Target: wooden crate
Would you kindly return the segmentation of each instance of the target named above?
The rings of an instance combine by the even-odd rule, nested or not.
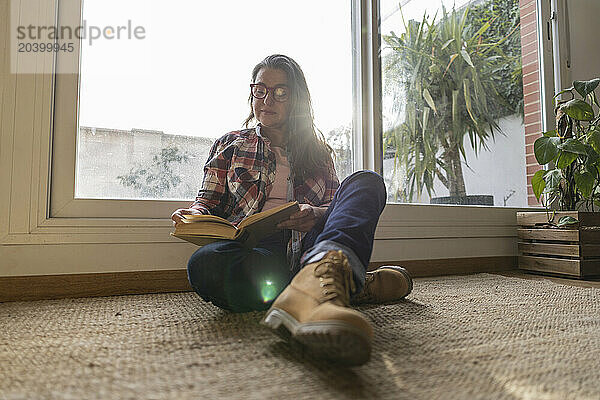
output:
[[[548,226],[548,214],[544,211],[541,212],[517,212],[518,235],[519,269],[561,275],[578,278],[586,278],[600,276],[600,213],[582,212],[556,212],[552,222],[557,223],[562,216],[570,216],[577,219],[580,223],[564,228],[559,228]]]

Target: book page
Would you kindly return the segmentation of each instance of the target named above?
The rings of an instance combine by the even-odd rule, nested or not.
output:
[[[216,223],[212,221],[205,221],[196,223],[180,224],[175,227],[175,234],[200,236],[217,237],[228,239],[232,239],[236,236],[237,230],[234,226],[229,225],[218,222]]]
[[[289,202],[283,205],[252,215],[245,219],[239,224],[238,228],[243,229],[248,226],[253,224],[260,220],[266,219],[272,216],[276,214],[282,213],[274,218],[281,218],[272,225],[276,225],[280,222],[288,218],[292,214],[299,210],[298,202]]]
[[[197,245],[199,246],[203,246],[219,240],[222,240],[223,238],[203,236],[191,235],[179,234],[171,233],[171,236],[184,240]]]
[[[261,239],[279,230],[276,226],[280,222],[286,220],[291,215],[299,210],[299,206],[297,202],[292,202],[269,210],[263,213],[259,213],[251,216],[245,220],[239,225],[239,229],[236,235],[236,240],[245,241],[249,247],[253,247]]]
[[[240,223],[238,228],[223,218],[212,215],[184,215],[183,223],[175,225],[175,232],[170,234],[176,237],[201,246],[218,240],[227,239],[233,239],[244,243],[252,247],[261,239],[278,230],[276,226],[279,222],[286,220],[292,214],[299,210],[298,202],[290,202],[266,211],[255,214],[247,218]]]
[[[233,224],[227,220],[221,217],[213,215],[183,215],[182,222],[187,224],[190,223],[211,222],[216,223],[221,223],[226,225],[233,226]]]

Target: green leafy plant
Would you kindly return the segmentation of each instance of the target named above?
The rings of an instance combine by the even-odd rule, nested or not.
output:
[[[532,186],[535,196],[545,207],[560,211],[594,211],[594,206],[600,206],[600,115],[596,115],[594,108],[600,107],[595,91],[600,83],[600,78],[587,81],[574,81],[573,86],[560,92],[554,96],[555,100],[567,94],[572,98],[565,100],[559,100],[555,102],[556,129],[544,133],[534,144],[534,151],[537,162],[541,165],[549,165],[549,169],[537,171],[532,179]],[[559,225],[568,225],[578,222],[573,218],[569,219],[564,217],[559,221]]]
[[[471,19],[469,6],[459,13],[454,9],[449,13],[443,6],[441,19],[430,18],[425,14],[421,22],[411,20],[404,24],[404,33],[398,36],[393,32],[382,37],[391,52],[385,56],[383,66],[386,79],[385,93],[392,96],[400,122],[384,133],[385,147],[393,151],[395,168],[403,168],[406,172],[406,182],[400,195],[404,200],[411,201],[425,190],[431,196],[434,186],[434,180],[438,179],[449,191],[450,196],[463,198],[467,195],[462,166],[466,165],[465,138],[469,140],[471,147],[477,152],[488,147],[487,143],[500,131],[497,120],[501,117],[512,113],[521,106],[509,103],[508,91],[500,89],[504,83],[499,80],[502,74],[513,74],[520,77],[520,54],[512,56],[505,54],[503,47],[518,34],[519,18],[506,22],[510,29],[501,36],[498,29],[490,33],[500,21],[497,17],[480,12]]]
[[[499,93],[507,102],[493,103],[494,115],[499,117],[517,114],[524,117],[523,84],[522,80],[521,39],[518,33],[520,24],[520,9],[518,0],[490,0],[470,7],[469,13],[467,17],[473,26],[483,26],[490,21],[490,27],[482,35],[482,42],[499,43],[502,64],[494,67],[496,81]]]

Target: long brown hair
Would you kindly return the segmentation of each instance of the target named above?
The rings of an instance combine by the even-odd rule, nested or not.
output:
[[[331,157],[333,150],[326,142],[322,133],[315,127],[310,95],[304,74],[297,62],[287,56],[279,54],[275,54],[267,57],[255,66],[252,72],[252,82],[254,82],[260,70],[265,68],[278,69],[286,73],[291,94],[290,101],[290,111],[288,119],[287,146],[290,156],[290,163],[297,178],[303,178],[313,176],[317,171],[327,166]],[[250,114],[243,123],[247,128],[252,120],[256,120],[252,107],[252,95],[249,96]]]

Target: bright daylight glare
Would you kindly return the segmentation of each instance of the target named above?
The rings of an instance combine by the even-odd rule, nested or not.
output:
[[[340,157],[335,161],[340,179],[351,173],[352,72],[351,2],[309,0],[301,2],[274,0],[212,2],[183,0],[169,2],[152,0],[84,0],[83,19],[88,26],[141,26],[146,33],[143,40],[99,40],[82,42],[76,194],[77,198],[150,199],[190,200],[194,198],[201,184],[202,169],[213,141],[228,132],[240,129],[249,112],[248,98],[252,68],[266,56],[277,53],[288,55],[297,61],[303,69],[311,94],[316,124]]]
[[[91,45],[84,43],[81,66],[80,125],[129,130],[134,128],[157,130],[170,134],[211,137],[216,138],[231,130],[238,129],[249,112],[247,102],[251,71],[255,64],[269,54],[280,53],[293,57],[304,70],[312,97],[318,127],[324,132],[349,123],[352,111],[352,74],[350,22],[350,2],[309,0],[301,2],[274,0],[213,2],[184,0],[170,2],[151,0],[84,0],[83,16],[89,26],[126,25],[128,20],[145,28],[147,39],[139,41],[115,40],[97,40]]]

